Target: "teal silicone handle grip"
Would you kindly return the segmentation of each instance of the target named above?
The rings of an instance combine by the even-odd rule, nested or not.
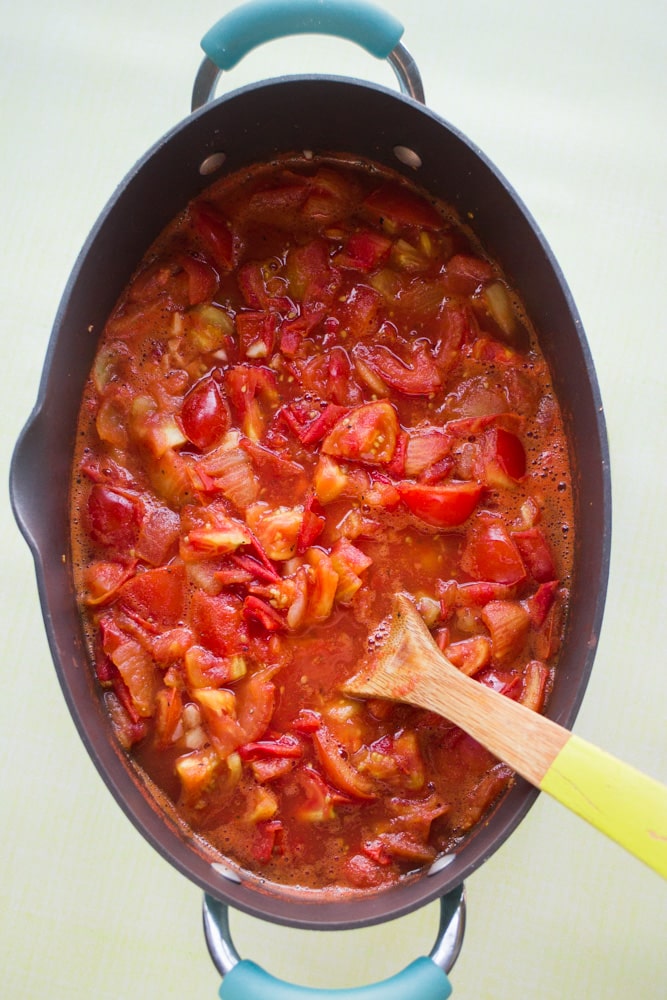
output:
[[[222,70],[229,70],[254,48],[268,41],[295,34],[312,33],[338,36],[357,43],[372,55],[384,60],[397,45],[403,33],[403,26],[396,18],[379,8],[362,0],[251,0],[222,17],[203,37],[201,46],[208,58]]]
[[[363,987],[347,989],[317,989],[293,985],[272,976],[251,961],[242,960],[226,975],[219,991],[220,1000],[315,1000],[408,1000],[446,1000],[451,994],[451,985],[445,973],[428,958],[422,957],[414,961],[398,974],[383,981]]]

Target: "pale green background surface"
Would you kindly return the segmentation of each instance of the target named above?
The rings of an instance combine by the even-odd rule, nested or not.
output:
[[[665,658],[667,382],[667,7],[663,0],[478,1],[473,4],[388,0],[385,6],[406,25],[404,41],[422,69],[428,105],[479,144],[518,190],[553,246],[579,307],[597,367],[609,430],[613,474],[614,538],[607,608],[595,669],[575,731],[667,782],[667,662]],[[111,798],[80,743],[54,675],[41,622],[31,558],[12,520],[6,491],[2,501],[0,799],[3,857],[0,884],[0,995],[9,999],[130,1000],[215,998],[219,980],[207,953],[200,923],[201,893],[148,847]],[[1,2],[0,103],[2,466],[5,483],[13,444],[34,402],[51,323],[76,254],[113,188],[144,150],[188,112],[201,35],[234,4],[204,0],[195,4],[163,0]],[[513,837],[467,882],[469,917],[463,952],[451,976],[455,996],[465,1000],[622,1000],[667,997],[667,885],[543,796]],[[234,914],[231,921],[239,950],[281,976],[319,987],[355,985],[388,976],[431,947],[437,920],[436,903],[405,919],[365,931],[332,934],[298,932]],[[392,71],[345,42],[297,38],[253,52],[228,78],[227,87],[287,72],[337,72],[394,86]]]

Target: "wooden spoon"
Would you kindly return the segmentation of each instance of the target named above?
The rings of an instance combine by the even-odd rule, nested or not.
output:
[[[404,702],[437,712],[460,727],[536,787],[543,790],[667,878],[667,787],[648,777],[539,714],[464,675],[441,653],[409,597],[399,593],[394,600],[393,614],[386,637],[376,636],[363,669],[343,685],[344,692],[356,697],[375,697]]]

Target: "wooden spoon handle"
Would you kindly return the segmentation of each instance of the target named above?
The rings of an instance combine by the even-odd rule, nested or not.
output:
[[[533,784],[584,819],[667,879],[667,787],[540,715],[463,675],[434,652],[432,667],[448,675],[441,683],[434,682],[432,671],[424,671],[413,694],[424,704],[439,711],[485,745],[492,752]]]
[[[395,596],[392,624],[379,649],[357,675],[345,683],[343,690],[355,696],[388,698],[436,711],[469,734],[535,786],[543,790],[667,878],[667,787],[639,772],[569,732],[558,724],[463,674],[441,653],[409,598],[401,594]]]

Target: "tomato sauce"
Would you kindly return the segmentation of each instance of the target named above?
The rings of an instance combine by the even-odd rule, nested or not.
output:
[[[571,475],[561,413],[536,335],[513,289],[454,213],[390,172],[367,162],[294,156],[227,176],[190,203],[152,245],[108,320],[82,400],[72,481],[72,544],[77,592],[91,659],[118,741],[196,834],[243,869],[282,884],[355,890],[392,885],[457,847],[510,785],[513,773],[455,726],[430,712],[378,700],[358,700],[341,693],[341,683],[356,671],[397,592],[409,593],[441,649],[465,674],[541,712],[552,686],[567,608],[572,552]]]

